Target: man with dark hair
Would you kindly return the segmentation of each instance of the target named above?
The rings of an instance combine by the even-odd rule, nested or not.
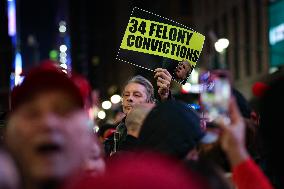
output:
[[[175,101],[169,101],[165,102],[158,105],[154,108],[152,110],[146,118],[143,123],[139,136],[140,147],[151,150],[155,151],[175,157],[179,159],[183,159],[196,160],[197,156],[197,148],[198,144],[205,135],[200,126],[200,119],[198,114],[192,109],[187,107],[187,105],[181,102]]]

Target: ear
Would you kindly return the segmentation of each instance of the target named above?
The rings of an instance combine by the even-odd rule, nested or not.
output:
[[[199,153],[197,149],[195,148],[191,150],[191,152],[190,150],[186,156],[186,160],[188,160],[197,161],[199,158]]]
[[[259,114],[254,111],[252,111],[250,115],[250,119],[252,120],[254,124],[258,126],[259,124],[260,117]]]

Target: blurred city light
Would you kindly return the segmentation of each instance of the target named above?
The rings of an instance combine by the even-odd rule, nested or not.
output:
[[[38,42],[35,36],[31,34],[29,34],[27,38],[27,42],[28,46],[33,47],[37,47],[38,46]]]
[[[94,133],[98,133],[99,129],[99,126],[95,125],[93,128]]]
[[[191,88],[191,84],[189,83],[184,83],[186,84],[182,85],[182,92],[187,93],[189,92]]]
[[[62,25],[60,26],[59,27],[59,32],[61,33],[65,33],[66,31],[66,26]]]
[[[102,110],[98,112],[98,118],[101,119],[105,119],[106,115],[106,113]]]
[[[49,58],[52,60],[57,60],[58,56],[58,52],[55,50],[51,50],[49,53]]]
[[[284,23],[281,24],[273,28],[269,31],[269,41],[271,45],[275,45],[277,43],[281,41],[283,41],[284,37],[283,32],[284,34]]]
[[[224,51],[229,45],[229,40],[225,38],[222,38],[218,40],[215,44],[215,50],[220,53]]]
[[[110,109],[112,105],[110,101],[105,101],[103,102],[102,103],[102,108],[106,110]]]
[[[193,103],[192,104],[188,104],[188,108],[189,107],[195,110],[199,110],[200,109],[200,105]]]
[[[110,99],[113,104],[116,104],[120,102],[121,100],[121,96],[117,94],[114,95],[110,98],[112,99]]]
[[[66,26],[66,22],[63,20],[59,22],[59,26],[63,26],[62,25]]]
[[[22,69],[22,58],[20,53],[18,51],[15,56],[15,78],[14,82],[15,86],[21,84],[21,83],[23,79],[22,75],[21,77]]]
[[[18,52],[17,51],[15,58],[15,73],[16,75],[20,75],[22,72],[22,58],[20,53]]]
[[[67,46],[63,44],[62,46],[61,44],[59,50],[60,48],[60,52],[66,52],[67,50]]]
[[[202,86],[199,84],[193,84],[192,86],[191,84],[190,91],[192,93],[196,93],[197,94],[202,92]]]
[[[61,66],[59,67],[61,67],[66,70],[67,69],[67,65],[63,63],[59,65]]]
[[[67,62],[67,59],[64,57],[60,57],[60,62],[64,64],[68,63]]]
[[[9,36],[14,37],[16,34],[16,2],[13,0],[9,0],[8,3],[8,32]]]
[[[67,57],[67,53],[65,52],[60,52],[60,55],[58,56],[65,58]]]
[[[183,85],[181,91],[183,93],[193,93],[197,94],[201,93],[202,89],[201,85],[199,84],[195,84],[187,83]]]
[[[269,69],[269,74],[271,74],[279,70],[279,68],[277,67],[272,67],[270,68]]]
[[[199,72],[195,69],[193,69],[190,75],[189,79],[190,83],[197,84],[198,82],[199,76]]]

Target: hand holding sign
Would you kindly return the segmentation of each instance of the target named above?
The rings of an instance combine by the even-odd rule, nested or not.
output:
[[[169,72],[166,69],[158,68],[156,70],[155,68],[155,73],[154,78],[157,79],[158,93],[162,101],[168,99],[170,89],[170,85],[172,77]]]
[[[138,8],[134,8],[125,32],[120,48],[117,59],[152,71],[157,68],[165,68],[172,75],[174,79],[182,83],[187,79],[193,68],[196,64],[201,52],[205,38],[203,35],[188,28],[187,27],[176,22],[147,11]],[[183,73],[182,68],[188,70]]]

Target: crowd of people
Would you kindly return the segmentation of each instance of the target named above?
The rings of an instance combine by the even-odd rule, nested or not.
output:
[[[174,99],[170,89],[172,77],[166,69],[157,68],[153,76],[156,80],[158,99],[154,98],[154,88],[152,83],[141,75],[135,76],[128,81],[122,90],[122,105],[123,115],[118,125],[103,125],[98,132],[94,132],[94,122],[88,115],[88,91],[84,91],[81,83],[74,79],[75,75],[68,75],[51,63],[40,65],[30,70],[21,84],[15,87],[11,93],[11,110],[7,115],[5,123],[6,127],[3,144],[0,150],[0,189],[81,189],[98,188],[103,189],[113,188],[118,189],[123,188],[138,189],[142,188],[225,189],[233,188],[244,189],[283,189],[284,181],[282,171],[282,155],[276,146],[281,144],[284,132],[279,132],[281,113],[275,106],[281,107],[284,102],[282,97],[284,76],[276,79],[270,83],[259,100],[259,110],[253,110],[243,96],[233,88],[227,117],[222,116],[202,128],[200,113],[191,108],[187,104]],[[218,140],[208,143],[208,130],[218,133]]]

